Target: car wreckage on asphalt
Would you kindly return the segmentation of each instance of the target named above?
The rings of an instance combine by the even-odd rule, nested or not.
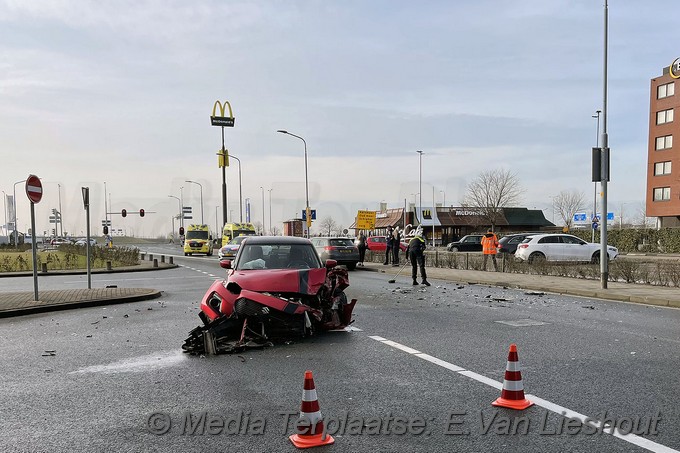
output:
[[[234,261],[220,261],[220,265],[227,269],[227,278],[213,283],[201,301],[199,316],[204,324],[192,330],[182,346],[184,352],[192,354],[216,354],[237,352],[250,347],[262,347],[273,343],[311,335],[319,331],[339,329],[348,326],[352,321],[352,312],[357,300],[348,301],[344,291],[349,285],[347,269],[332,259],[322,263],[316,251],[308,239],[293,237],[253,237],[244,240]]]

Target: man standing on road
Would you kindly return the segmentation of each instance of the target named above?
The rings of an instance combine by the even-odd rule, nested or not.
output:
[[[483,261],[483,268],[485,272],[487,268],[487,263],[489,255],[492,257],[495,272],[498,272],[498,267],[496,258],[497,250],[499,243],[497,237],[493,232],[492,229],[488,229],[487,233],[483,237],[481,241],[484,256]]]
[[[358,243],[357,247],[359,252],[359,261],[358,266],[364,266],[364,263],[365,255],[367,247],[366,238],[365,234],[361,231],[358,238]]]
[[[391,257],[392,251],[393,238],[393,234],[392,227],[388,227],[387,229],[386,240],[386,252],[384,265],[388,265]]]
[[[413,285],[418,285],[417,278],[417,271],[419,265],[422,279],[422,284],[426,286],[431,286],[427,279],[425,265],[424,251],[426,248],[426,242],[423,236],[422,228],[418,227],[416,230],[416,234],[409,242],[407,253],[410,259],[412,267],[412,271]]]
[[[393,235],[392,252],[393,250],[393,266],[399,266],[399,257],[401,237],[398,225],[394,230]]]

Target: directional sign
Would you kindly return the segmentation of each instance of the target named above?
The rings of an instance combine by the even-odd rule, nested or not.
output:
[[[37,176],[33,175],[29,175],[26,181],[26,193],[30,201],[35,204],[40,202],[42,197],[42,185],[40,180]]]
[[[573,217],[573,221],[576,223],[583,223],[587,222],[587,217],[586,213],[575,213]]]
[[[312,220],[316,220],[316,211],[315,209],[311,209],[311,218]],[[306,212],[304,209],[302,212],[302,220],[307,220]]]
[[[356,228],[364,230],[371,230],[375,228],[376,218],[376,211],[358,211],[357,214]]]

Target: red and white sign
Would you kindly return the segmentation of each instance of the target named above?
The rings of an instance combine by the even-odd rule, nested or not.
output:
[[[26,181],[26,193],[30,201],[35,204],[41,202],[43,188],[40,180],[37,176],[33,175],[29,175]]]

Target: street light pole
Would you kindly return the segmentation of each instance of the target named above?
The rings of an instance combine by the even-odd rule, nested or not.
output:
[[[240,214],[239,221],[241,223],[243,223],[243,219],[242,198],[242,189],[241,168],[241,163],[240,159],[232,154],[228,157],[233,158],[238,162],[239,184],[239,210]],[[232,220],[233,222],[233,217]]]
[[[183,186],[180,186],[180,201],[181,205],[180,214],[180,226],[183,227],[184,227],[184,212],[183,193]]]
[[[269,195],[269,234],[273,236],[272,227],[272,194],[273,188],[269,188],[271,189],[268,189]]]
[[[6,236],[7,234],[7,211],[6,200],[7,196],[4,190],[3,191],[3,196],[4,216],[4,224],[3,231]]]
[[[596,115],[592,115],[592,118],[596,118],[597,120],[596,146],[599,148],[600,139],[599,134],[600,136],[599,128],[600,130],[600,118],[601,110],[596,110]],[[597,180],[594,183],[594,197],[593,220],[597,213]],[[591,242],[594,242],[595,234],[595,230],[593,227],[592,232],[592,237]]]
[[[607,192],[609,169],[609,156],[607,126],[607,72],[608,50],[608,2],[605,0],[604,7],[604,36],[603,69],[603,98],[602,129],[601,144],[602,148],[601,159],[601,165],[604,175],[601,179],[602,197],[602,223],[600,243],[600,255],[601,289],[607,289],[609,272],[608,271],[607,230],[607,214],[608,210],[607,203]]]
[[[181,223],[182,213],[183,209],[181,199],[178,197],[172,195],[168,195],[168,197],[174,198],[178,201],[179,207],[179,211],[178,218],[180,221],[180,226],[183,226],[182,221]],[[173,227],[173,238],[174,236],[174,225]]]
[[[18,244],[17,225],[17,218],[16,209],[17,205],[16,192],[16,185],[24,182],[27,180],[20,180],[22,181],[15,182],[13,188],[13,230],[14,244],[15,248]]]
[[[219,231],[218,216],[218,212],[219,206],[220,205],[216,206],[215,225],[216,223],[215,235],[217,235]],[[221,232],[220,235],[221,237]]]
[[[305,183],[306,205],[307,229],[307,238],[311,237],[310,236],[311,214],[309,203],[308,182],[308,175],[307,152],[307,148],[306,141],[301,137],[297,135],[291,133],[285,130],[278,130],[277,132],[293,136],[303,141],[304,145],[305,172]]]
[[[422,159],[423,151],[421,150],[416,151],[419,155],[419,205],[418,209],[419,213],[421,216],[421,221],[418,223],[422,223]]]
[[[263,234],[264,236],[266,226],[265,221],[266,223],[265,214],[265,200],[264,189],[261,185],[260,187],[262,196],[262,214],[263,218],[262,225]]]
[[[201,211],[201,224],[204,225],[204,217],[203,204],[202,185],[199,183],[195,181],[190,180],[186,180],[185,182],[199,185],[200,189],[200,193]]]

